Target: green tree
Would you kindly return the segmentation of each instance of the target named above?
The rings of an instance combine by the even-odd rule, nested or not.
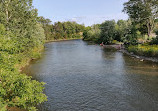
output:
[[[91,27],[89,26],[87,27],[85,27],[83,33],[83,40],[89,40],[88,30],[89,32],[91,29]]]
[[[32,43],[32,42],[28,40],[31,40],[32,36],[33,35],[35,31],[34,30],[37,23],[37,10],[32,8],[32,0],[25,0],[21,1],[17,0],[2,0],[0,1],[1,9],[0,7],[1,12],[0,21],[6,28],[9,34],[9,31],[13,33],[16,36],[11,36],[18,40],[18,44],[22,45],[18,47],[24,47],[25,49],[25,50],[29,50],[30,46]],[[21,52],[25,51],[23,49],[22,48]],[[7,38],[10,38],[10,36],[7,36]]]
[[[98,41],[100,38],[100,32],[101,34],[100,25],[98,24],[94,25],[89,29],[91,30],[88,29],[87,33],[84,33],[84,37],[85,36],[84,39],[85,40],[89,41],[98,42]],[[86,34],[87,35],[85,35],[85,34]]]
[[[38,48],[39,50],[41,46],[43,46],[45,38],[44,33],[44,31],[42,27],[37,21],[37,10],[33,8],[32,4],[32,0],[0,0],[0,54],[0,110],[3,111],[7,110],[7,107],[15,107],[27,109],[31,111],[32,111],[36,110],[35,105],[36,105],[47,100],[45,93],[43,95],[44,84],[32,79],[26,75],[24,74],[20,74],[19,67],[17,69],[17,64],[19,64],[26,58],[30,58],[35,57],[35,53],[33,49]]]
[[[115,40],[119,41],[123,41],[123,39],[125,36],[127,32],[128,26],[129,26],[128,21],[122,20],[118,20],[117,24],[115,26],[116,33],[115,36]]]
[[[115,21],[113,20],[111,21],[105,21],[105,22],[101,24],[101,35],[100,42],[102,42],[106,44],[111,44],[114,39],[115,35]]]
[[[52,34],[53,27],[51,23],[52,21],[49,19],[43,18],[45,17],[40,16],[39,18],[38,16],[38,23],[40,23],[43,27],[46,38],[46,40],[51,40],[52,39],[53,41],[54,37]]]
[[[128,2],[124,3],[124,10],[122,11],[126,12],[135,24],[140,24],[142,28],[146,28],[143,26],[147,26],[145,27],[147,28],[147,32],[148,36],[151,36],[151,34],[155,26],[155,20],[158,16],[158,1],[156,0],[129,0]],[[145,32],[143,31],[145,30],[146,30],[146,29],[145,29],[143,30],[139,30],[143,33]]]

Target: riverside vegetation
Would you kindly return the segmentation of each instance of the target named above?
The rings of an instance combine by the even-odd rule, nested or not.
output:
[[[103,22],[105,23],[93,25],[92,27],[85,27],[84,25],[80,25],[74,22],[59,22],[52,24],[50,20],[43,17],[38,17],[37,9],[34,9],[32,5],[32,0],[0,0],[0,111],[5,111],[11,107],[17,107],[22,109],[26,109],[32,111],[36,110],[36,105],[41,103],[47,100],[46,96],[43,92],[44,84],[32,79],[25,74],[21,74],[19,69],[27,64],[29,60],[39,58],[41,50],[43,50],[45,41],[59,40],[72,39],[82,38],[87,41],[92,41],[96,43],[112,44],[117,42],[115,41],[123,42],[128,50],[137,54],[142,54],[146,56],[158,57],[158,36],[156,37],[153,38],[153,33],[156,33],[158,35],[158,20],[156,19],[158,14],[158,0],[130,0],[124,4],[124,11],[130,16],[129,20],[120,20],[116,22],[114,20],[108,21]]]
[[[158,14],[158,1],[156,0],[129,0],[128,2],[124,3],[124,7],[123,11],[129,15],[129,19],[127,20],[119,20],[116,22],[113,20],[103,22],[105,23],[100,24],[96,24],[90,27],[86,28],[83,34],[84,38],[82,38],[86,41],[89,41],[97,43],[112,44],[116,43],[116,41],[124,43],[125,46],[128,51],[140,55],[151,57],[158,57],[158,31],[158,18],[157,20]]]
[[[19,70],[20,67],[25,65],[27,61],[31,58],[36,58],[40,56],[40,50],[42,50],[44,43],[45,38],[44,31],[42,27],[37,21],[37,10],[32,8],[32,0],[25,0],[21,1],[17,0],[11,1],[13,0],[1,0],[0,3],[0,111],[5,111],[10,107],[16,107],[29,110],[31,111],[35,111],[36,110],[35,105],[45,101],[47,100],[47,98],[45,94],[43,94],[44,84],[32,79],[26,75],[25,74],[21,74]]]
[[[80,39],[84,36],[82,36],[83,34],[83,30],[84,32],[85,27],[86,26],[78,24],[75,22],[69,22],[71,21],[65,22],[57,22],[53,24],[50,23],[52,22],[48,19],[43,18],[45,17],[39,17],[38,22],[42,24],[43,29],[45,30],[46,40],[47,41],[61,40],[74,39]]]
[[[36,111],[36,105],[43,102],[47,100],[47,96],[43,93],[44,85],[45,83],[34,80],[30,77],[25,74],[21,74],[19,69],[27,64],[31,59],[35,59],[40,57],[40,53],[44,46],[45,40],[67,39],[72,38],[81,38],[84,26],[78,24],[74,22],[65,22],[63,23],[59,22],[52,25],[50,20],[42,17],[38,17],[37,9],[34,9],[32,5],[33,0],[0,0],[0,111],[6,111],[11,107],[15,107],[32,111]]]

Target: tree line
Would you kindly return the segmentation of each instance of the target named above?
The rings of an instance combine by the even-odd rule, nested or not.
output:
[[[78,24],[75,22],[69,22],[71,21],[63,22],[57,22],[53,24],[51,24],[51,20],[47,19],[46,19],[43,17],[39,17],[38,23],[39,21],[40,25],[41,23],[45,32],[46,38],[47,41],[52,40],[67,39],[79,39],[83,37],[83,35],[82,37],[85,26],[80,24]]]
[[[127,13],[129,15],[129,19],[127,20],[118,20],[117,22],[113,20],[108,20],[101,24],[96,24],[90,27],[87,27],[83,34],[84,38],[84,40],[91,41],[93,41],[97,43],[112,44],[114,40],[128,44],[135,45],[142,41],[145,42],[149,41],[152,43],[158,44],[158,38],[153,37],[153,35],[158,34],[157,31],[158,33],[158,1],[156,0],[129,0],[128,2],[124,3],[124,7],[123,12]],[[151,41],[150,39],[152,38],[153,40]]]
[[[96,24],[90,27],[87,27],[83,34],[84,38],[83,39],[87,41],[92,41],[96,43],[101,43],[103,42],[105,44],[113,44],[111,43],[115,40],[122,42],[120,41],[128,41],[133,42],[129,40],[135,36],[131,35],[133,34],[128,32],[132,30],[132,28],[131,21],[120,20],[117,22],[116,22],[113,20],[108,20],[101,24]]]

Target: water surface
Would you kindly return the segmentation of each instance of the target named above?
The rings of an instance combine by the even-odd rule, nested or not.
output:
[[[73,40],[71,41],[66,41],[47,43],[46,45],[46,49],[41,59],[34,62],[28,67],[26,69],[27,73],[33,76],[33,78],[40,81],[44,81],[46,83],[45,93],[48,97],[48,101],[38,106],[39,111],[158,111],[158,64],[156,63],[146,61],[142,62],[140,60],[130,57],[119,52],[104,50],[100,46],[96,45],[89,45],[81,40]]]

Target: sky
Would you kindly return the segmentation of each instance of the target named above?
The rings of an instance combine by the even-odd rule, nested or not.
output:
[[[34,8],[37,8],[38,10],[39,16],[44,16],[45,18],[49,18],[52,22],[52,23],[60,21],[62,22],[67,21],[75,21],[80,24],[85,24],[85,26],[92,26],[90,25],[101,23],[105,21],[106,20],[117,20],[121,19],[125,20],[128,19],[128,15],[122,12],[123,8],[123,3],[129,1],[127,0],[34,0],[33,4]]]

